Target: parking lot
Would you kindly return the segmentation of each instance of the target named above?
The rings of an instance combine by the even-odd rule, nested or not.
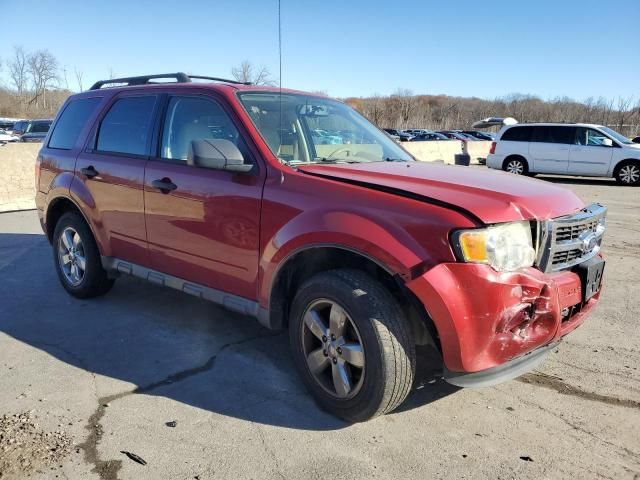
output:
[[[429,371],[421,371],[415,390],[399,411],[363,424],[348,425],[320,411],[300,384],[290,360],[286,333],[265,330],[255,322],[199,300],[131,278],[120,278],[110,294],[95,300],[75,300],[65,293],[56,278],[49,246],[40,229],[34,210],[0,215],[0,416],[27,413],[37,431],[70,440],[71,446],[60,445],[48,462],[36,454],[20,459],[0,456],[0,478],[132,479],[297,478],[574,478],[640,479],[640,331],[637,324],[640,317],[640,188],[616,186],[612,180],[587,180],[544,177],[574,190],[585,202],[599,201],[609,207],[604,251],[607,261],[604,292],[598,310],[583,326],[567,338],[539,369],[515,381],[489,388],[462,391],[434,379]]]

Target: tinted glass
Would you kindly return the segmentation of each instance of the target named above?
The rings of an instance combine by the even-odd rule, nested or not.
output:
[[[192,148],[192,141],[207,139],[219,139],[231,141],[240,151],[245,159],[245,163],[250,163],[248,150],[245,143],[229,117],[216,101],[197,97],[176,97],[170,99],[164,121],[161,150],[161,157],[171,159],[188,161]]]
[[[51,124],[50,122],[33,122],[28,130],[28,133],[44,133],[48,132],[49,129]]]
[[[573,144],[575,137],[575,127],[555,126],[539,126],[534,128],[534,132],[532,141],[546,143],[569,144]]]
[[[96,149],[100,151],[140,155],[146,155],[148,141],[151,131],[151,124],[156,96],[141,96],[122,98],[116,101],[102,120],[98,134]]]
[[[518,141],[527,142],[531,140],[532,127],[523,126],[521,127],[513,127],[504,132],[501,138],[502,141]]]
[[[83,127],[101,100],[100,98],[88,98],[71,101],[64,110],[56,124],[51,136],[49,143],[49,148],[60,149],[71,149],[75,144]]]

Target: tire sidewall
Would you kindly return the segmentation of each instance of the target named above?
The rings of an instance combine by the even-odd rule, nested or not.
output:
[[[625,186],[636,186],[640,185],[640,178],[636,182],[628,183],[623,181],[620,175],[623,168],[630,165],[634,165],[640,169],[640,162],[625,161],[616,169],[615,178],[618,184]]]
[[[293,357],[300,372],[304,383],[321,405],[332,411],[357,411],[361,413],[362,418],[367,418],[376,410],[384,394],[385,374],[382,359],[383,351],[378,336],[372,323],[382,315],[373,308],[373,303],[368,300],[369,293],[359,296],[353,295],[353,288],[344,280],[344,288],[336,288],[336,285],[328,285],[321,282],[321,277],[314,277],[300,288],[292,304],[289,320],[289,331]],[[365,368],[363,384],[360,390],[353,398],[341,399],[330,396],[317,382],[308,368],[302,345],[303,314],[311,303],[321,298],[325,298],[337,303],[346,311],[358,330],[362,341],[365,358]],[[341,281],[337,277],[333,277],[334,281]],[[322,295],[317,294],[322,288]],[[358,419],[350,418],[356,422]]]
[[[81,297],[89,295],[98,273],[97,268],[100,260],[100,256],[92,234],[85,221],[77,213],[69,212],[61,216],[55,227],[53,237],[53,257],[56,270],[59,279],[65,289],[70,293],[75,296]],[[86,263],[86,268],[84,276],[80,284],[75,286],[70,284],[62,271],[58,252],[60,237],[63,231],[69,227],[73,228],[81,238],[85,255]]]

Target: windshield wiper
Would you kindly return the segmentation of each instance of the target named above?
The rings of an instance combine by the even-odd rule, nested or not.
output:
[[[383,161],[392,162],[407,162],[410,160],[395,158],[388,157],[383,159],[385,160]]]

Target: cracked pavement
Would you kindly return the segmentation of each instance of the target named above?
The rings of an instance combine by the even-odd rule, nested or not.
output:
[[[591,478],[640,479],[640,349],[638,285],[640,281],[640,188],[620,188],[605,180],[578,181],[562,180],[585,200],[603,202],[610,207],[604,251],[607,259],[604,297],[597,312],[536,371],[514,381],[491,388],[461,391],[431,379],[428,371],[421,372],[422,384],[396,413],[362,424],[348,425],[319,410],[299,382],[290,360],[286,333],[264,330],[252,319],[234,314],[200,300],[131,278],[121,277],[110,294],[96,300],[78,300],[69,297],[57,283],[48,243],[41,232],[34,211],[0,215],[0,415],[32,411],[45,431],[63,430],[74,438],[73,453],[56,468],[34,474],[31,478],[104,479],[314,478],[327,475],[345,478]],[[128,451],[147,461],[141,466],[120,452]]]

